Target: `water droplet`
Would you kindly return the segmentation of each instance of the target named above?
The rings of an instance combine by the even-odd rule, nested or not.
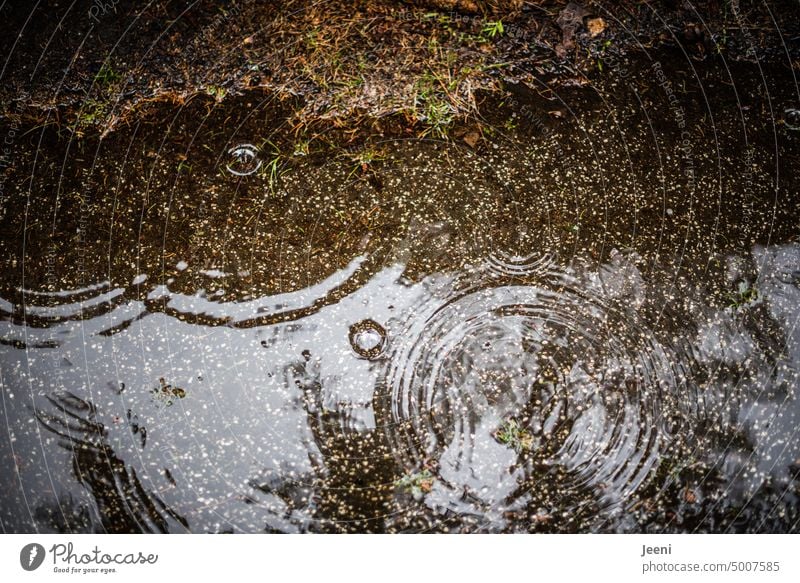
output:
[[[260,168],[262,161],[257,157],[258,150],[253,144],[242,144],[232,148],[228,152],[230,158],[226,167],[229,172],[236,176],[246,176],[254,173]]]
[[[353,349],[359,356],[369,359],[374,359],[378,357],[383,353],[386,343],[386,330],[379,324],[373,320],[367,319],[352,325],[349,331],[349,340]]]

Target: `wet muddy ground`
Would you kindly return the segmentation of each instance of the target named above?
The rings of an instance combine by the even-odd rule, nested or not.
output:
[[[5,532],[792,532],[800,530],[800,191],[800,93],[792,60],[701,58],[678,47],[663,47],[597,66],[585,82],[555,86],[533,80],[478,94],[479,111],[439,135],[381,119],[352,140],[294,131],[298,102],[259,89],[145,104],[111,132],[76,133],[57,124],[6,115],[0,130],[14,139],[13,162],[6,167],[0,228],[0,358],[4,431],[0,432],[0,524]]]

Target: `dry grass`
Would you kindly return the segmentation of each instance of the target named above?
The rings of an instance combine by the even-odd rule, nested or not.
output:
[[[235,0],[221,5],[210,0],[200,0],[199,8],[185,16],[167,1],[151,3],[141,10],[110,17],[81,50],[82,58],[68,64],[56,60],[39,70],[69,71],[62,84],[71,91],[52,91],[59,75],[45,76],[31,92],[21,116],[70,128],[78,134],[98,130],[107,134],[151,101],[169,100],[180,104],[200,96],[209,96],[213,106],[247,90],[262,89],[266,98],[298,104],[290,124],[296,135],[308,135],[315,124],[325,124],[348,132],[387,117],[401,119],[414,135],[445,137],[454,125],[471,117],[476,111],[476,97],[482,90],[495,91],[506,81],[540,85],[534,76],[551,84],[554,74],[577,75],[605,70],[610,51],[621,52],[610,19],[604,32],[590,35],[576,22],[579,43],[567,51],[559,16],[567,0],[524,1],[518,0],[294,0],[267,3],[255,0]],[[640,3],[626,0],[614,12],[629,24],[640,26]],[[63,26],[82,39],[89,21],[80,13]],[[126,34],[117,47],[112,25]],[[725,39],[733,35],[720,20]],[[558,63],[559,47],[566,62]],[[16,85],[26,86],[23,73]],[[4,94],[14,93],[11,83]],[[11,107],[0,105],[0,114]],[[674,22],[685,23],[679,14]],[[134,19],[138,26],[126,28]]]
[[[282,95],[302,95],[305,103],[296,116],[296,125],[301,126],[314,119],[330,120],[348,125],[362,116],[375,118],[399,113],[420,127],[420,133],[442,135],[457,117],[468,115],[476,110],[475,93],[478,89],[496,89],[498,80],[490,73],[497,64],[495,44],[502,39],[483,33],[486,22],[483,18],[454,19],[448,14],[401,6],[394,2],[373,2],[357,4],[326,3],[309,7],[304,1],[285,5],[261,30],[245,38],[244,51],[254,71],[267,73],[258,77],[258,85]]]
[[[237,92],[259,88],[278,100],[301,99],[291,123],[296,133],[306,133],[310,124],[322,122],[343,128],[358,128],[364,120],[400,115],[417,135],[444,136],[453,123],[476,112],[476,92],[499,88],[499,75],[506,63],[503,55],[527,34],[524,23],[511,29],[495,16],[440,12],[391,0],[361,2],[292,0],[271,6],[249,0],[242,0],[214,16],[202,28],[173,37],[169,46],[159,46],[131,72],[94,80],[86,98],[67,117],[78,134],[94,124],[108,132],[142,105],[155,100],[185,101],[203,93],[220,102]],[[127,78],[136,78],[143,86],[132,91]]]

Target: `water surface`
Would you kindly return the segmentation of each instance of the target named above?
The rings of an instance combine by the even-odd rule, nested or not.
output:
[[[602,76],[594,86],[541,95],[533,88],[514,87],[513,98],[488,105],[480,140],[386,139],[378,135],[353,149],[316,155],[287,138],[288,110],[258,94],[230,98],[221,104],[157,105],[99,142],[47,128],[29,128],[18,148],[2,230],[4,274],[0,305],[2,407],[0,524],[6,532],[729,532],[798,531],[798,411],[800,248],[796,170],[800,135],[785,116],[800,100],[785,71],[718,62],[698,64],[663,55]]]

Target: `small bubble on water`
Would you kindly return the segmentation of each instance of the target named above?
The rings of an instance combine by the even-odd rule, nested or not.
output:
[[[386,342],[386,331],[381,325],[374,321],[367,319],[352,325],[349,332],[349,339],[351,346],[356,354],[364,358],[371,359],[375,359],[383,353]]]
[[[784,122],[787,128],[793,130],[800,130],[800,109],[789,108],[784,111]]]
[[[261,167],[262,161],[257,157],[258,149],[251,144],[242,144],[232,148],[228,151],[229,159],[226,169],[232,174],[236,176],[247,176],[256,172]]]

